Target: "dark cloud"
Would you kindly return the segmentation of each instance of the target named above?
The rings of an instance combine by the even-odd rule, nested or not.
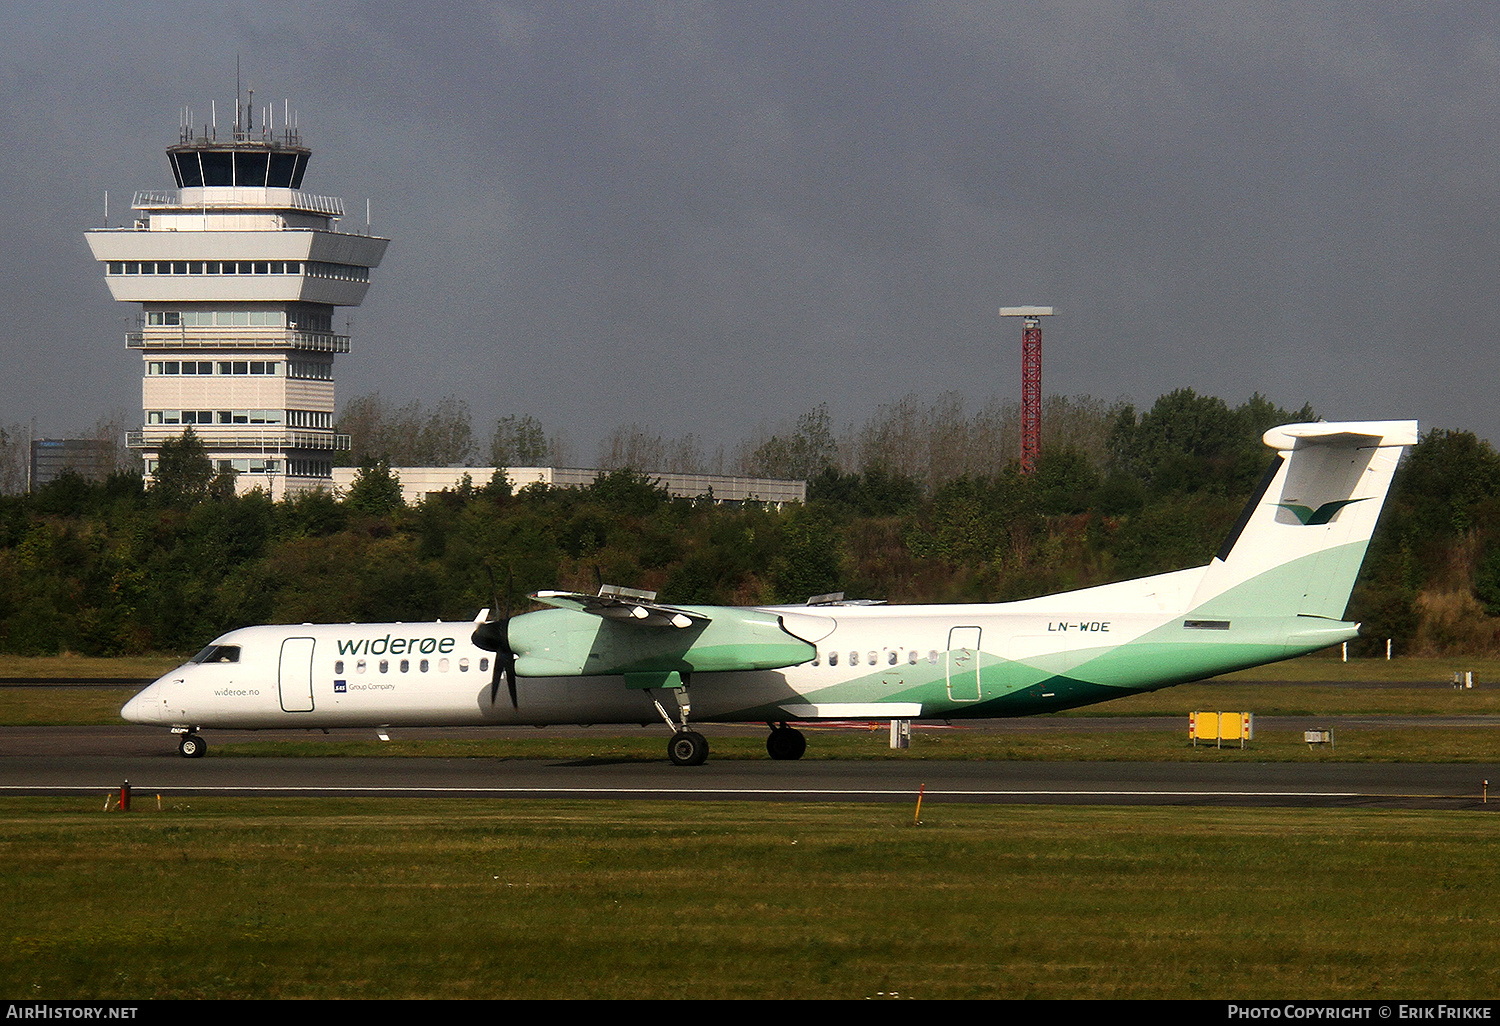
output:
[[[0,421],[36,419],[44,431],[80,430],[107,408],[139,405],[138,360],[122,343],[127,309],[112,304],[80,234],[102,220],[105,190],[117,220],[134,189],[169,185],[164,156],[181,106],[228,115],[236,54],[258,102],[289,98],[315,154],[306,189],[337,196],[394,240],[364,307],[353,312],[355,351],[339,363],[341,396],[371,391],[431,401],[457,392],[482,419],[525,413],[567,430],[582,447],[626,421],[730,444],[755,427],[825,402],[842,423],[904,394],[960,390],[973,399],[1019,392],[1019,328],[995,318],[1000,304],[1051,302],[1061,314],[1047,325],[1046,389],[1141,401],[1184,384],[1237,401],[1256,391],[1338,417],[1408,417],[1500,438],[1492,392],[1500,318],[1486,286],[1496,263],[1500,16],[1485,4],[1108,4],[364,3],[61,4],[11,12],[0,47],[0,182],[9,203],[0,285],[11,312]]]

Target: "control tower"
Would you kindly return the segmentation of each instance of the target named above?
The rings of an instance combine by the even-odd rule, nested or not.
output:
[[[235,471],[240,493],[260,486],[276,499],[321,487],[331,489],[334,451],[349,448],[349,436],[335,434],[335,355],[350,352],[350,337],[334,331],[335,307],[360,305],[389,240],[338,230],[343,201],[300,191],[311,153],[291,126],[253,128],[249,107],[223,139],[212,124],[197,131],[186,118],[177,143],[166,150],[178,191],[136,192],[128,224],[90,230],[85,235],[115,300],[140,304],[141,314],[125,342],[142,353],[143,426],[127,435],[127,444],[141,451],[148,476],[155,473],[161,443],[191,430],[205,445],[216,471]]]

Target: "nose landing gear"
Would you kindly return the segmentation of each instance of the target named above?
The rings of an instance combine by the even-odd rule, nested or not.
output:
[[[697,766],[705,762],[708,755],[708,744],[705,738],[697,732],[686,730],[680,730],[673,735],[668,744],[668,753],[672,764],[680,766]]]

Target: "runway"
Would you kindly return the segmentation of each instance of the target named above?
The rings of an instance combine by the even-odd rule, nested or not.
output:
[[[661,763],[600,759],[567,760],[483,758],[214,758],[215,732],[208,732],[209,758],[184,760],[161,729],[120,727],[0,727],[0,795],[104,795],[128,780],[137,795],[343,796],[703,800],[909,802],[921,791],[926,802],[1098,805],[1283,806],[1339,808],[1389,808],[1500,809],[1485,800],[1486,780],[1500,785],[1500,764],[1101,762],[743,760],[714,760],[693,769]],[[222,731],[220,739],[246,740],[246,735]],[[631,728],[595,728],[613,737]],[[505,736],[505,730],[483,729],[478,736]],[[399,733],[452,736],[452,730]]]

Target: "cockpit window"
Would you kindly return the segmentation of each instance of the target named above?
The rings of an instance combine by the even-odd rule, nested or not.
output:
[[[209,645],[194,656],[189,663],[235,663],[239,662],[240,647],[236,645]]]

